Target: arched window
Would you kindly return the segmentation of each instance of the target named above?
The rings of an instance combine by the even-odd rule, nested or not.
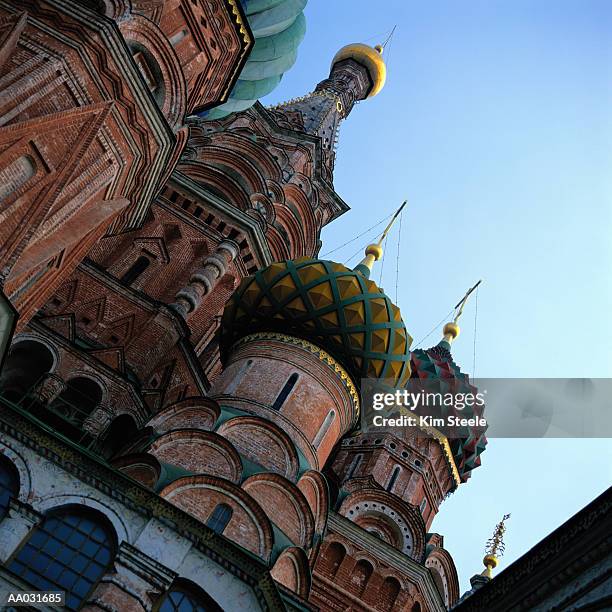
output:
[[[142,273],[148,268],[151,263],[151,259],[149,257],[142,255],[136,259],[136,260],[128,270],[124,273],[120,279],[121,282],[129,286],[133,284]]]
[[[234,376],[227,387],[224,392],[225,394],[229,395],[233,394],[236,390],[251,367],[254,360],[249,359],[241,364]]]
[[[415,602],[412,607],[411,610],[411,612],[421,612],[422,609],[420,604],[419,602]]]
[[[391,612],[393,609],[401,588],[399,581],[393,577],[387,577],[384,581],[380,590],[380,608],[386,611]]]
[[[138,428],[134,419],[129,414],[123,414],[113,420],[105,435],[101,453],[105,458],[110,458],[117,454],[122,448],[135,439],[138,432]]]
[[[331,576],[335,576],[343,560],[346,555],[346,551],[345,547],[341,544],[337,542],[332,542],[329,546],[327,550],[326,556],[329,569]]]
[[[96,381],[85,377],[75,377],[67,382],[66,387],[54,401],[48,406],[48,410],[60,418],[55,421],[49,421],[63,434],[72,439],[78,440],[82,435],[81,426],[85,420],[101,402],[103,394],[102,388]]]
[[[218,504],[214,509],[206,524],[206,525],[218,534],[222,534],[230,520],[233,514],[233,511],[231,507],[225,504]]]
[[[332,409],[326,416],[324,421],[316,435],[313,441],[313,446],[318,447],[322,441],[329,428],[335,417],[335,411]]]
[[[298,373],[293,373],[286,382],[276,399],[271,409],[278,411],[282,406],[288,397],[296,383],[298,379]]]
[[[364,591],[369,579],[373,572],[373,567],[367,560],[359,560],[355,566],[351,578],[351,582],[357,595],[361,595]]]
[[[14,344],[4,366],[0,380],[0,393],[13,402],[19,402],[24,399],[53,367],[54,359],[50,350],[43,343],[32,340],[25,340]]]
[[[346,474],[346,480],[350,479],[355,473],[360,466],[363,459],[363,454],[359,453],[353,459]]]
[[[401,469],[399,466],[395,466],[395,467],[387,484],[386,489],[387,491],[392,492],[394,486],[400,473]]]
[[[17,496],[19,489],[19,476],[17,470],[11,461],[0,455],[0,520],[6,516],[11,498]]]
[[[78,506],[69,506],[46,516],[41,524],[32,531],[27,541],[8,564],[8,569],[22,578],[33,587],[39,590],[66,591],[66,608],[76,611],[93,590],[100,579],[108,569],[116,551],[116,534],[103,515]]]
[[[222,609],[210,596],[197,586],[189,581],[178,579],[171,587],[161,602],[158,608],[156,608],[157,612],[223,612]]]

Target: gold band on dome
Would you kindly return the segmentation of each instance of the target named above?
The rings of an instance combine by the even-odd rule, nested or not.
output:
[[[336,63],[348,59],[352,59],[365,67],[368,71],[373,84],[372,88],[368,94],[368,98],[374,96],[380,92],[384,86],[386,79],[386,66],[381,53],[382,47],[380,51],[368,45],[360,43],[354,43],[341,48],[332,60],[332,66]]]
[[[310,352],[318,356],[320,360],[326,362],[335,372],[349,392],[355,411],[356,421],[359,417],[360,413],[360,406],[359,393],[356,386],[347,372],[334,358],[321,348],[303,339],[288,335],[275,332],[259,332],[242,337],[232,345],[236,347],[251,341],[264,339],[275,340],[296,345],[306,349]]]
[[[456,485],[459,486],[461,482],[460,476],[447,437],[434,427],[422,426],[418,428],[435,438],[441,446],[443,450],[448,463]]]

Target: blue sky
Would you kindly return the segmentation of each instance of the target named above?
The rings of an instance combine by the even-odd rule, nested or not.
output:
[[[377,43],[397,24],[396,34],[386,51],[389,81],[378,97],[359,103],[341,129],[334,185],[352,210],[323,230],[323,254],[373,225],[407,198],[410,202],[403,216],[399,263],[398,302],[408,329],[416,341],[426,335],[478,278],[484,279],[479,291],[476,333],[476,373],[478,377],[611,377],[612,239],[612,2],[587,0],[421,1],[310,0],[305,10],[309,28],[296,64],[263,104],[283,101],[312,90],[328,73],[330,60],[342,45],[353,42]],[[612,480],[611,440],[491,440],[483,456],[483,467],[444,504],[431,529],[441,533],[457,565],[463,592],[471,575],[482,570],[483,545],[503,513],[511,512],[501,570],[606,488]],[[475,300],[467,305],[453,355],[465,371],[473,372]],[[397,230],[389,239],[382,283],[389,296],[396,296]],[[362,239],[333,254],[334,259],[345,262],[366,240]],[[435,330],[424,346],[436,343],[441,330]]]

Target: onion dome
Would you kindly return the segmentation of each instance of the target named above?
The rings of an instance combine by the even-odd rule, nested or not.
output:
[[[373,97],[381,91],[386,81],[386,66],[382,56],[383,48],[380,44],[373,47],[360,43],[355,43],[346,46],[340,49],[332,60],[332,67],[343,60],[352,59],[367,69],[372,83],[372,87],[368,93],[367,97]]]
[[[411,377],[424,380],[436,381],[436,390],[442,393],[466,393],[477,394],[477,388],[470,384],[469,376],[461,371],[459,366],[454,362],[450,349],[452,340],[458,336],[460,329],[455,321],[444,326],[444,338],[438,345],[428,349],[417,349],[411,352]],[[459,438],[455,437],[448,440],[450,447],[461,481],[465,482],[470,477],[472,470],[481,465],[481,453],[486,449],[487,439],[481,427],[465,427],[465,435]],[[462,418],[469,418],[477,416],[483,416],[484,406],[473,405],[459,409],[454,406],[445,407],[444,416],[453,415]]]
[[[275,263],[244,279],[227,304],[223,316],[221,330],[221,355],[223,362],[227,360],[233,343],[247,335],[261,331],[279,332],[305,339],[329,352],[357,380],[367,377],[385,378],[393,385],[404,385],[410,376],[410,357],[409,348],[412,338],[408,335],[399,310],[385,293],[360,270],[353,270],[332,261],[307,258]]]
[[[233,112],[243,111],[249,108],[259,99],[273,91],[279,83],[284,73],[292,67],[296,60],[298,47],[304,37],[306,29],[306,20],[302,12],[308,0],[242,0],[242,5],[255,41],[253,48],[227,101],[216,108],[197,114],[209,120],[222,118]]]

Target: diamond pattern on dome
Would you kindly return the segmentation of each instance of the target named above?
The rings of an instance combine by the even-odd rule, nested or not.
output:
[[[374,282],[338,263],[322,260],[303,258],[298,260],[274,263],[241,283],[226,306],[223,317],[221,336],[222,358],[226,359],[233,343],[246,335],[259,331],[277,331],[307,339],[328,351],[357,379],[364,377],[387,378],[391,384],[403,384],[410,375],[410,362],[409,347],[412,340],[405,329],[399,310]]]
[[[365,310],[363,301],[359,301],[348,305],[344,307],[344,312],[346,321],[348,325],[353,326],[358,325],[362,325],[365,321]]]
[[[412,378],[439,380],[441,390],[451,390],[455,393],[476,393],[477,389],[470,383],[468,375],[461,372],[459,367],[454,361],[450,352],[442,344],[427,350],[417,349],[412,352],[411,359]],[[449,440],[450,448],[458,470],[460,478],[464,483],[470,476],[472,470],[481,464],[480,456],[487,444],[487,439],[485,434],[470,428],[464,437]],[[461,417],[482,416],[484,407],[472,406],[459,411],[449,406],[449,412]]]

